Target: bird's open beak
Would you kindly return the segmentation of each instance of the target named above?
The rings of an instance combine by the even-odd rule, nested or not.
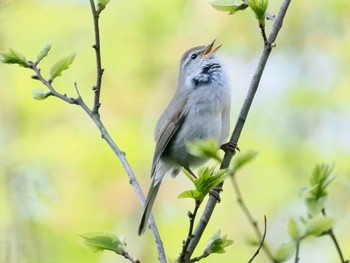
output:
[[[220,45],[213,49],[214,44],[216,40],[217,39],[214,39],[211,44],[208,45],[204,51],[201,56],[202,58],[215,54],[217,50],[222,46]]]

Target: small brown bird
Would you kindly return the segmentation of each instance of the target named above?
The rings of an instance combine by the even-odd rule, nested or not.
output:
[[[155,136],[156,146],[153,160],[151,173],[152,181],[148,195],[144,204],[144,209],[138,232],[139,236],[144,233],[154,202],[163,178],[167,173],[175,177],[179,172],[182,167],[187,170],[192,174],[191,168],[201,165],[207,161],[207,159],[194,156],[188,153],[186,148],[186,144],[197,139],[203,139],[214,138],[220,146],[228,136],[230,123],[230,113],[231,95],[229,82],[227,76],[219,59],[215,55],[220,46],[213,48],[215,40],[207,46],[200,46],[192,48],[186,51],[181,59],[179,71],[178,86],[169,104],[159,119],[155,129]]]

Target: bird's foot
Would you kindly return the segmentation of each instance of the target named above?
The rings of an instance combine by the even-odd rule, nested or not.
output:
[[[226,153],[228,151],[236,152],[237,151],[235,150],[240,151],[240,149],[237,144],[238,143],[235,143],[231,141],[230,141],[226,143],[225,143],[220,146],[220,149],[224,151]]]

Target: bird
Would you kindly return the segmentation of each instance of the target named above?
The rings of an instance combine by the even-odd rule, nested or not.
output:
[[[231,91],[228,76],[225,71],[222,63],[216,54],[221,45],[214,48],[215,38],[209,45],[193,47],[186,51],[181,58],[180,62],[177,88],[172,98],[159,119],[154,132],[156,144],[152,165],[151,174],[152,180],[149,191],[143,206],[143,212],[137,234],[142,235],[145,231],[151,211],[162,181],[166,174],[170,174],[173,177],[177,176],[182,168],[186,169],[191,175],[195,176],[191,169],[199,166],[205,163],[209,159],[194,156],[187,152],[186,144],[198,140],[215,139],[219,146],[227,139],[229,133],[230,123]]]

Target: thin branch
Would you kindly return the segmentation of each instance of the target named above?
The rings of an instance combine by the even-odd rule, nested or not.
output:
[[[291,0],[284,0],[281,6],[277,16],[275,20],[270,34],[268,38],[268,44],[264,46],[263,52],[261,56],[254,75],[250,84],[249,90],[243,105],[240,112],[235,128],[230,139],[230,141],[237,145],[241,133],[249,111],[251,105],[255,94],[258,88],[263,71],[272,49],[272,45],[275,41],[280,30],[282,26],[283,22],[285,16]],[[188,261],[193,253],[209,221],[217,202],[217,198],[210,196],[205,209],[199,222],[194,232],[194,237],[192,238],[188,248],[186,252],[186,260]],[[221,165],[221,170],[228,167],[235,152],[231,151],[227,151],[225,154],[224,159]],[[223,184],[222,182],[218,187],[222,188]]]
[[[202,255],[195,257],[189,261],[191,263],[199,261],[204,258],[208,257],[210,255],[207,253],[205,251]]]
[[[349,263],[349,260],[345,260],[344,256],[343,255],[342,251],[339,244],[334,232],[332,228],[325,233],[328,234],[330,236],[336,248],[338,254],[341,261],[341,263]],[[326,213],[325,208],[323,208],[322,211],[323,216],[327,216]]]
[[[98,25],[99,14],[96,10],[93,0],[90,1],[94,22],[95,42],[94,47],[96,54],[97,73],[96,86],[94,86],[95,96],[93,110],[90,109],[82,98],[80,94],[76,83],[73,83],[78,96],[77,98],[73,98],[69,97],[65,94],[61,94],[54,89],[51,82],[45,79],[42,75],[40,70],[35,63],[30,63],[30,68],[36,73],[31,77],[37,80],[44,84],[50,91],[50,95],[60,99],[70,104],[79,105],[88,115],[94,122],[101,134],[101,136],[107,143],[121,162],[128,176],[130,183],[134,189],[142,205],[145,201],[145,197],[141,189],[127,160],[124,152],[120,150],[110,135],[102,122],[98,113],[98,110],[100,106],[100,95],[103,71],[101,65],[100,42],[99,23]],[[161,263],[166,263],[166,257],[162,241],[155,223],[153,216],[150,216],[150,227],[155,240],[158,253],[158,258]]]
[[[256,235],[263,249],[271,261],[274,262],[274,258],[272,253],[271,251],[265,242],[261,242],[265,239],[264,234],[262,234],[257,222],[253,217],[250,211],[245,203],[238,185],[235,174],[234,176],[231,177],[231,180],[237,200],[244,214],[248,220],[248,222],[252,225]],[[266,227],[265,226],[264,232],[266,231]]]
[[[200,206],[200,202],[196,201],[195,202],[195,207],[193,213],[189,212],[188,214],[190,221],[189,229],[186,241],[183,243],[183,247],[178,259],[178,263],[186,262],[185,261],[185,256],[188,246],[190,242],[193,237],[193,233],[194,223],[198,210]]]
[[[298,263],[300,258],[299,259],[300,248],[300,244],[301,240],[299,239],[297,240],[296,241],[296,250],[294,263]]]
[[[250,263],[251,263],[259,253],[261,248],[264,247],[265,237],[266,239],[267,227],[267,219],[265,215],[264,216],[264,230],[262,238],[258,247],[256,251],[249,261],[247,262]]]
[[[137,259],[132,258],[127,251],[123,251],[122,256],[127,259],[133,263],[139,263],[141,262]]]
[[[100,96],[102,80],[102,77],[104,70],[102,67],[102,63],[100,45],[100,40],[99,19],[100,13],[97,11],[93,0],[90,0],[90,4],[93,17],[94,27],[95,43],[93,46],[96,56],[96,71],[97,69],[96,78],[96,83],[93,87],[93,89],[95,93],[94,100],[94,104],[92,109],[92,113],[98,115],[99,108],[101,104],[100,103]]]

